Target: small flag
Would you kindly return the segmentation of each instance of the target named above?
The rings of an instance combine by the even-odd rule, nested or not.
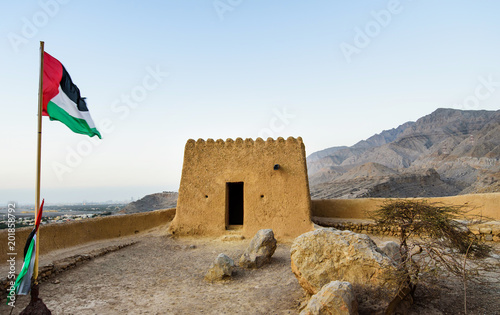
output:
[[[21,271],[18,276],[8,295],[7,304],[9,304],[11,300],[12,294],[22,295],[26,295],[29,293],[31,286],[31,278],[32,278],[35,260],[36,241],[36,234],[38,230],[40,223],[43,210],[44,200],[43,200],[38,212],[37,219],[34,227],[32,231],[29,235],[24,248],[24,262]]]
[[[42,116],[48,116],[52,120],[56,120],[61,122],[70,128],[73,132],[87,135],[91,137],[95,135],[101,138],[99,131],[97,130],[88,110],[85,99],[81,97],[79,89],[72,81],[70,76],[62,64],[48,53],[44,52],[43,65],[43,103]]]

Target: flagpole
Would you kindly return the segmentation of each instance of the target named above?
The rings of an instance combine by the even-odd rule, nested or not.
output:
[[[43,96],[43,76],[44,42],[40,40],[40,66],[39,83],[38,106],[38,114],[37,155],[36,180],[36,206],[35,223],[38,219],[40,203],[40,194],[41,172],[41,151],[42,129],[42,118]],[[34,272],[33,276],[35,284],[38,284],[37,277],[38,279],[38,262],[39,254],[40,232],[41,229],[38,229],[36,237],[36,246],[34,268]]]

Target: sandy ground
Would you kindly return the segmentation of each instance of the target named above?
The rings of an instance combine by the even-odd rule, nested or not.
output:
[[[40,285],[40,296],[53,314],[298,314],[300,305],[306,298],[290,268],[290,244],[279,243],[271,263],[257,270],[236,269],[233,280],[220,283],[207,283],[203,278],[211,263],[219,253],[224,253],[237,262],[250,240],[226,242],[218,239],[198,238],[170,238],[163,229],[158,229],[145,234],[111,241],[94,243],[64,251],[54,252],[41,258],[42,264],[69,256],[88,252],[94,249],[135,240],[136,244],[94,259],[53,277]],[[425,286],[417,291],[417,299],[411,314],[463,314],[463,286],[458,280],[446,279],[438,286],[440,290]],[[469,286],[469,314],[500,314],[500,285],[489,285]],[[29,303],[29,296],[19,296],[12,314],[18,314]],[[10,310],[3,299],[0,308],[0,314],[9,314]],[[373,237],[377,243],[390,239]],[[487,276],[499,277],[500,271]],[[495,245],[498,253],[500,246]]]
[[[203,278],[211,263],[219,253],[224,253],[237,262],[250,240],[223,242],[216,239],[170,238],[159,230],[151,233],[137,237],[138,243],[90,261],[56,276],[40,285],[40,296],[53,314],[244,314],[297,314],[299,302],[303,300],[304,294],[290,268],[290,244],[279,244],[270,264],[258,270],[249,270],[237,268],[232,280],[221,283],[207,283]],[[17,314],[29,303],[29,297],[19,296],[13,314]],[[7,314],[11,311],[4,301],[0,308],[0,314]],[[92,246],[86,246],[87,251]]]

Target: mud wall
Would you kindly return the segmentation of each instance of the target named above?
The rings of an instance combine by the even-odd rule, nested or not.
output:
[[[280,137],[276,141],[270,138],[266,141],[260,138],[254,140],[237,138],[234,142],[232,139],[222,140],[188,140],[185,147],[184,160],[176,215],[171,226],[171,232],[177,235],[222,235],[228,233],[228,202],[227,183],[243,183],[243,222],[240,233],[246,237],[252,237],[259,229],[272,228],[277,238],[293,238],[314,228],[310,219],[310,201],[304,144],[300,137],[296,139],[291,137],[286,140]],[[279,164],[279,169],[274,169],[275,164]]]
[[[388,199],[382,198],[361,198],[359,199],[340,199],[318,200],[312,200],[312,215],[320,217],[361,219],[367,219],[367,212],[377,209],[381,205]],[[489,193],[487,194],[474,194],[446,197],[424,198],[411,198],[414,199],[424,199],[430,202],[438,202],[451,205],[464,205],[470,207],[472,213],[491,218],[491,219],[500,221],[500,193]]]
[[[125,215],[119,215],[102,217],[62,223],[55,223],[40,226],[40,254],[46,254],[54,250],[62,249],[95,241],[131,235],[145,231],[158,226],[163,225],[171,221],[175,215],[175,208],[155,211]],[[15,260],[22,259],[24,246],[27,238],[32,229],[31,227],[15,229],[15,251],[18,256]],[[14,251],[9,249],[8,238],[8,230],[4,229],[0,231],[0,261],[6,262],[11,255],[6,254]]]

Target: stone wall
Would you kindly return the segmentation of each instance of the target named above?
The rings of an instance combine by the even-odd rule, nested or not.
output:
[[[167,209],[141,213],[109,216],[70,222],[49,224],[40,226],[40,254],[46,254],[54,250],[62,249],[95,241],[130,235],[145,231],[161,225],[165,225],[172,220],[175,215],[175,209]],[[15,240],[15,247],[17,254],[16,260],[23,260],[23,249],[27,238],[32,229],[31,227],[16,229]],[[0,261],[6,262],[8,258],[13,256],[7,254],[14,251],[8,249],[8,230],[4,229],[0,231]]]
[[[381,206],[386,201],[391,199],[381,198],[362,198],[358,199],[344,199],[312,200],[312,214],[314,217],[314,222],[321,225],[334,227],[343,230],[345,229],[360,233],[394,235],[397,228],[390,229],[386,228],[382,229],[371,222],[367,221],[369,212],[374,210]],[[462,195],[447,197],[423,198],[411,198],[414,199],[424,199],[430,202],[434,202],[452,205],[462,205],[471,209],[471,213],[488,218],[484,224],[469,226],[469,229],[483,240],[490,241],[500,241],[500,193],[490,193],[486,194],[476,194]]]
[[[385,201],[391,199],[381,198],[362,198],[358,199],[339,199],[317,200],[312,200],[312,215],[319,217],[341,218],[362,219],[367,219],[367,212],[377,209]],[[444,204],[457,205],[464,205],[472,209],[471,213],[484,216],[496,221],[500,221],[500,193],[490,193],[486,194],[471,194],[446,197],[424,198],[411,198],[414,200],[424,199],[430,202],[439,202]]]
[[[293,238],[312,229],[310,218],[311,205],[306,165],[305,149],[302,139],[290,137],[286,140],[280,137],[276,141],[270,138],[266,141],[260,138],[244,140],[240,138],[214,141],[213,139],[195,141],[191,139],[186,143],[176,216],[171,224],[171,232],[177,235],[223,235],[227,233],[228,226],[227,183],[244,183],[243,193],[244,215],[240,233],[246,237],[252,237],[258,230],[269,228],[273,230],[277,238]],[[279,169],[272,168],[279,163]]]
[[[322,217],[313,217],[313,222],[324,227],[332,227],[341,230],[349,230],[358,233],[380,235],[397,236],[400,229],[399,227],[381,227],[372,222],[365,220],[334,219]],[[478,236],[480,240],[500,242],[500,222],[496,221],[467,226],[471,232]]]

